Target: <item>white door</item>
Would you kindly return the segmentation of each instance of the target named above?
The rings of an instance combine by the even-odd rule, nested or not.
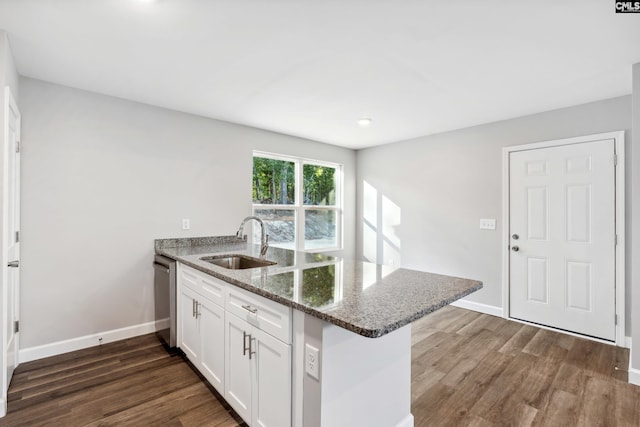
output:
[[[201,353],[200,357],[201,361],[202,373],[220,394],[224,396],[225,342],[225,313],[223,308],[201,297],[198,313],[200,325],[201,341]]]
[[[201,351],[200,346],[201,342],[199,325],[196,315],[196,307],[198,295],[187,287],[181,286],[180,296],[179,296],[181,311],[179,322],[179,346],[192,363],[197,364],[199,360]]]
[[[6,274],[2,291],[4,319],[4,341],[3,392],[5,396],[15,368],[18,364],[19,316],[20,274],[20,245],[19,241],[20,219],[20,123],[21,119],[19,111],[9,88],[5,87],[5,143],[3,148],[4,152],[3,201],[3,253],[7,255],[3,260],[6,264],[2,266]]]
[[[226,311],[225,331],[225,398],[230,405],[239,415],[244,420],[249,423],[251,422],[251,413],[252,409],[251,404],[252,385],[251,364],[253,360],[253,355],[249,358],[253,346],[251,334],[252,328],[247,322]]]
[[[254,367],[255,377],[252,396],[252,411],[253,415],[252,426],[267,427],[287,427],[291,425],[291,347],[268,334],[256,328],[254,329],[255,343]]]
[[[615,190],[614,139],[513,152],[509,157],[510,224],[510,313],[511,317],[611,341],[615,341]]]

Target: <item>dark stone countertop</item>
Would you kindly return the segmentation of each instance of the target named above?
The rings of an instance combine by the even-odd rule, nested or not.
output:
[[[154,241],[156,253],[173,259],[239,287],[321,319],[366,337],[375,338],[385,335],[475,291],[482,288],[482,282],[478,281],[346,259],[318,253],[308,253],[270,247],[265,258],[278,264],[269,267],[241,270],[231,270],[200,260],[204,256],[215,254],[240,254],[259,258],[259,245],[251,245],[232,236],[215,237],[184,239],[162,239]]]

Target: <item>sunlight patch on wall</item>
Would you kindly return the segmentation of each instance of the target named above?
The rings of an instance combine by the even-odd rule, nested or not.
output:
[[[387,197],[383,195],[382,198],[382,237],[383,264],[395,266],[399,266],[400,262],[400,247],[401,243],[400,238],[396,232],[401,224],[401,211],[400,207]]]
[[[363,226],[363,256],[364,260],[373,263],[377,263],[377,236],[375,228],[369,224],[365,222]]]
[[[363,207],[362,252],[364,260],[375,263],[379,263],[392,266],[400,266],[401,256],[401,241],[398,230],[401,225],[401,209],[397,204],[366,181],[363,181]]]

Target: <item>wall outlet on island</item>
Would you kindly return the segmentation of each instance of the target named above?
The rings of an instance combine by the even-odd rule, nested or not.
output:
[[[189,230],[190,228],[190,219],[186,218],[184,219],[182,219],[182,229],[185,230]]]
[[[307,374],[316,379],[319,379],[319,350],[316,348],[306,343],[305,356],[305,370]]]

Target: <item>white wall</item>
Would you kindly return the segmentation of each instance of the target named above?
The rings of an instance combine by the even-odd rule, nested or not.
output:
[[[251,178],[253,149],[295,155],[343,164],[345,173],[345,254],[352,257],[355,252],[355,151],[333,146],[99,95],[22,77],[20,98],[23,119],[22,190],[22,349],[153,321],[152,270],[153,240],[157,238],[234,234],[243,217],[251,213]],[[191,218],[191,231],[181,231],[181,218]]]
[[[484,289],[469,296],[467,300],[493,306],[502,306],[501,262],[502,256],[502,147],[617,130],[629,130],[631,126],[631,96],[625,96],[564,109],[513,119],[359,151],[357,160],[358,216],[358,254],[387,262],[392,261],[405,267],[477,279],[484,282]],[[479,230],[480,218],[497,218],[496,231]],[[631,171],[631,160],[628,156],[627,172]]]

